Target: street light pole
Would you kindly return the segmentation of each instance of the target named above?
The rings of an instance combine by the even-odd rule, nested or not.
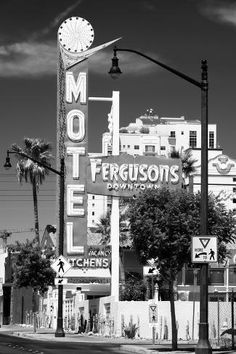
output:
[[[208,72],[207,61],[203,60],[201,68],[202,69],[201,84],[201,185],[200,218],[200,235],[208,235]],[[195,352],[197,354],[207,354],[212,352],[210,344],[208,338],[209,334],[208,315],[208,263],[202,263],[200,269],[200,311],[199,334],[199,340],[196,347]]]
[[[59,255],[63,255],[64,241],[64,191],[65,169],[65,165],[64,156],[60,161],[60,172],[50,166],[41,162],[26,154],[20,151],[13,151],[7,150],[7,154],[6,161],[4,165],[4,168],[8,169],[12,167],[10,160],[10,154],[16,154],[28,159],[47,169],[56,174],[60,176],[60,203],[59,210],[60,208],[59,215],[59,234],[58,251]],[[63,328],[63,285],[58,285],[58,309],[57,324],[57,328],[55,333],[55,337],[64,337],[65,335]]]
[[[208,69],[206,60],[201,60],[201,81],[198,81],[179,71],[147,55],[132,49],[122,49],[115,46],[113,50],[114,55],[112,59],[112,66],[109,73],[113,78],[117,78],[122,73],[118,64],[117,51],[130,52],[139,55],[163,68],[197,87],[201,89],[201,186],[200,231],[200,235],[207,235],[208,231]],[[199,335],[199,339],[195,351],[196,354],[211,354],[212,352],[208,337],[209,336],[208,331],[208,264],[204,262],[201,266],[200,281],[200,312]]]
[[[64,247],[64,187],[65,189],[64,183],[65,175],[64,177],[65,169],[65,163],[64,158],[61,158],[60,167],[60,201],[59,222],[59,249],[58,251],[59,255],[63,255]],[[55,333],[55,337],[64,337],[65,333],[63,329],[63,285],[59,284],[58,287],[58,309],[57,324],[57,328]]]

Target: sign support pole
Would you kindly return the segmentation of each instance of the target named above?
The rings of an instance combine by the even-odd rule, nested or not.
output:
[[[112,256],[111,260],[112,264],[111,271],[111,296],[114,296],[114,301],[119,301],[119,241],[119,197],[112,197],[112,201],[111,224],[111,240]],[[112,141],[112,155],[119,156],[119,91],[113,91],[113,95],[112,114],[113,130]]]

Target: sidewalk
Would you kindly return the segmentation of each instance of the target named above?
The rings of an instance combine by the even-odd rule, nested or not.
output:
[[[195,349],[195,345],[187,343],[178,343],[178,351],[171,351],[171,342],[164,342],[156,344],[152,344],[152,339],[127,339],[122,337],[116,338],[105,337],[92,334],[77,334],[70,332],[66,332],[64,337],[55,337],[55,330],[51,329],[45,328],[38,329],[36,333],[33,333],[32,327],[26,327],[14,325],[15,326],[3,326],[0,328],[0,332],[5,332],[5,333],[30,339],[38,340],[51,341],[60,341],[79,342],[84,343],[88,342],[99,343],[112,343],[120,345],[121,349],[127,353],[148,354],[155,354],[159,353],[168,354],[187,354],[194,353]],[[213,349],[213,354],[231,354],[236,353],[236,350],[217,350]]]

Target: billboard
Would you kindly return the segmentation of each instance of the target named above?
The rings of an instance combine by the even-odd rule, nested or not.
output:
[[[157,189],[161,187],[176,188],[181,188],[182,182],[182,171],[180,159],[170,159],[162,157],[144,156],[135,156],[127,154],[122,154],[118,156],[90,157],[89,160],[87,170],[87,193],[125,197],[131,197],[141,191]]]

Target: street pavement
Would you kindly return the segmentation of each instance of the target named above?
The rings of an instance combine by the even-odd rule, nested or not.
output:
[[[93,343],[96,344],[106,343],[115,344],[120,346],[120,351],[122,352],[142,354],[155,354],[159,353],[164,354],[188,354],[193,353],[195,349],[195,345],[191,344],[187,342],[179,343],[177,351],[171,351],[171,343],[167,341],[153,344],[152,340],[144,339],[129,339],[121,337],[119,338],[111,337],[105,337],[92,334],[81,334],[69,332],[65,332],[65,337],[55,337],[55,331],[51,329],[42,328],[38,329],[36,333],[34,333],[32,327],[29,327],[17,325],[9,326],[0,326],[0,332],[6,333],[6,334],[29,339],[36,340],[64,342]],[[235,354],[236,350],[213,349],[213,354]]]

